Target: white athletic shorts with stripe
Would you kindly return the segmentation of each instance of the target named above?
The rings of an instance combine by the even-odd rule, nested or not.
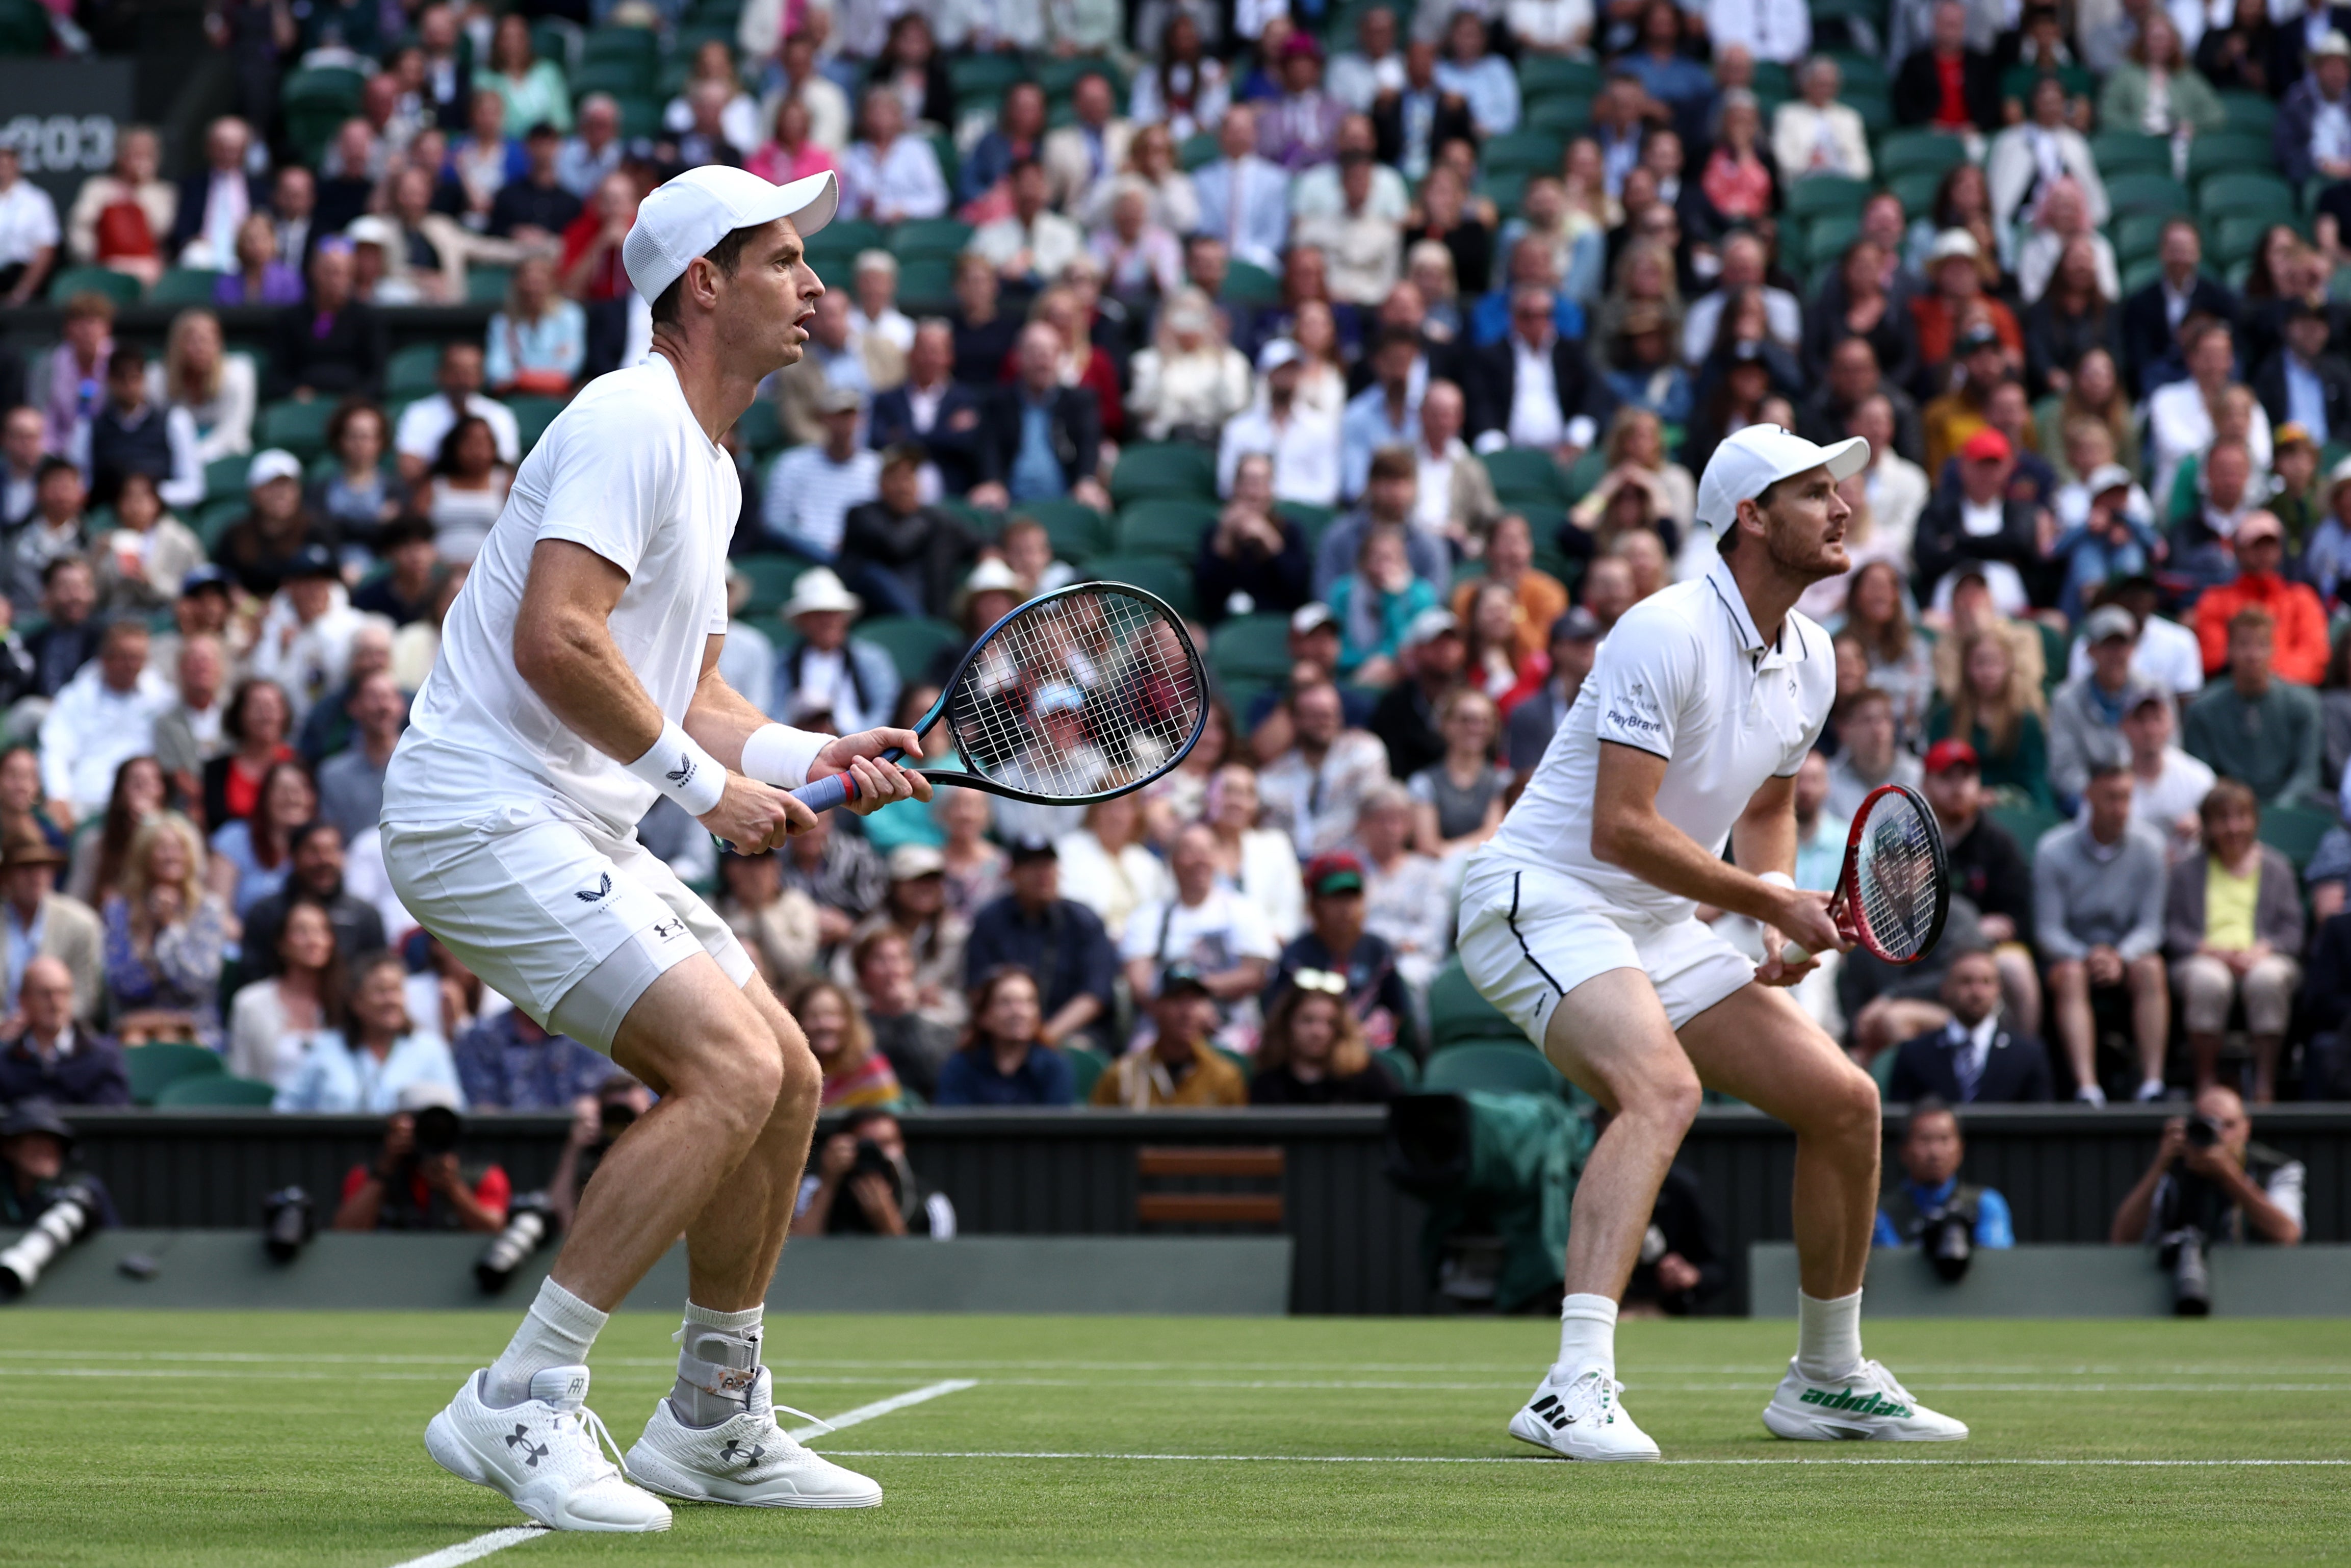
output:
[[[735,986],[747,984],[755,968],[740,941],[711,908],[635,838],[617,839],[604,826],[549,804],[533,803],[497,810],[455,824],[418,827],[383,823],[381,839],[387,871],[403,906],[476,975],[541,1025],[606,1052],[632,1004],[663,973],[697,953],[709,952]]]
[[[1676,1030],[1754,980],[1755,963],[1696,918],[1664,923],[1611,909],[1601,893],[1569,874],[1481,854],[1468,867],[1464,883],[1458,947],[1467,976],[1480,993],[1541,1048],[1552,1011],[1563,996],[1599,974],[1622,967],[1645,972]]]

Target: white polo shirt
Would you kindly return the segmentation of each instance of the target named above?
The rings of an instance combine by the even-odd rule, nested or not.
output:
[[[1656,800],[1659,814],[1710,852],[1720,852],[1738,817],[1768,778],[1793,776],[1826,723],[1835,691],[1834,658],[1829,635],[1815,622],[1792,609],[1775,641],[1759,633],[1728,563],[1718,559],[1704,577],[1662,590],[1627,612],[1599,647],[1593,668],[1523,792],[1480,860],[1566,873],[1596,891],[1611,911],[1664,923],[1691,918],[1695,902],[1666,892],[1593,855],[1590,838],[1602,741],[1630,745],[1668,759]]]

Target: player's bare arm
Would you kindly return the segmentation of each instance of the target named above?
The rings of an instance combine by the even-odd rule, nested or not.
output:
[[[1667,892],[1750,916],[1818,952],[1849,946],[1826,912],[1826,895],[1801,892],[1760,880],[1759,871],[1792,868],[1794,850],[1792,782],[1774,779],[1782,788],[1777,811],[1786,821],[1784,853],[1749,871],[1745,853],[1737,866],[1707,851],[1658,812],[1656,799],[1669,760],[1636,747],[1604,740],[1600,745],[1592,833],[1593,853]],[[1750,804],[1734,833],[1734,848],[1772,786],[1768,783]]]
[[[1792,775],[1770,779],[1757,791],[1732,829],[1731,850],[1738,867],[1760,878],[1771,873],[1792,878],[1798,839],[1794,810],[1794,779]],[[1782,956],[1789,934],[1769,920],[1761,933],[1765,958],[1757,970],[1759,983],[1779,986],[1794,985],[1817,967],[1817,958],[1797,966],[1785,963]],[[1826,913],[1831,894],[1790,889],[1776,889],[1813,903]]]
[[[894,801],[912,799],[926,801],[932,798],[932,785],[917,771],[902,768],[882,754],[894,749],[912,758],[923,756],[919,738],[912,730],[881,727],[831,739],[813,754],[810,773],[848,772],[855,780],[856,790],[845,809],[865,816]],[[718,668],[724,633],[708,636],[694,697],[682,725],[687,734],[733,772],[746,772],[744,755],[747,742],[774,722],[729,685]]]

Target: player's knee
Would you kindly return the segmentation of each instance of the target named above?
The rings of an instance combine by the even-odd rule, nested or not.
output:
[[[692,1088],[705,1092],[728,1127],[729,1134],[742,1141],[757,1135],[766,1123],[782,1088],[785,1070],[772,1034],[760,1020],[755,1018],[716,1030],[708,1042],[711,1048]]]
[[[787,1032],[779,1031],[776,1042],[778,1050],[778,1088],[772,1103],[779,1113],[812,1113],[821,1100],[822,1071],[796,1025]]]
[[[1876,1083],[1866,1071],[1844,1060],[1816,1103],[1813,1116],[1814,1134],[1875,1152],[1881,1139],[1881,1098]]]
[[[1617,1092],[1624,1113],[1653,1122],[1678,1137],[1691,1125],[1702,1102],[1702,1085],[1686,1060],[1677,1060],[1646,1071],[1632,1082],[1619,1085]]]

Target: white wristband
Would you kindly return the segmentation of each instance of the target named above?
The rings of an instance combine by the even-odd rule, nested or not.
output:
[[[676,800],[690,815],[699,818],[720,801],[725,787],[725,769],[674,721],[666,723],[659,738],[642,757],[625,766],[632,775]]]
[[[741,770],[748,777],[779,788],[794,789],[805,784],[819,752],[834,737],[828,735],[794,728],[779,723],[769,723],[754,731],[744,742]]]
[[[1785,873],[1775,871],[1769,871],[1758,874],[1757,881],[1777,886],[1792,891],[1796,890],[1796,885],[1792,876]]]

